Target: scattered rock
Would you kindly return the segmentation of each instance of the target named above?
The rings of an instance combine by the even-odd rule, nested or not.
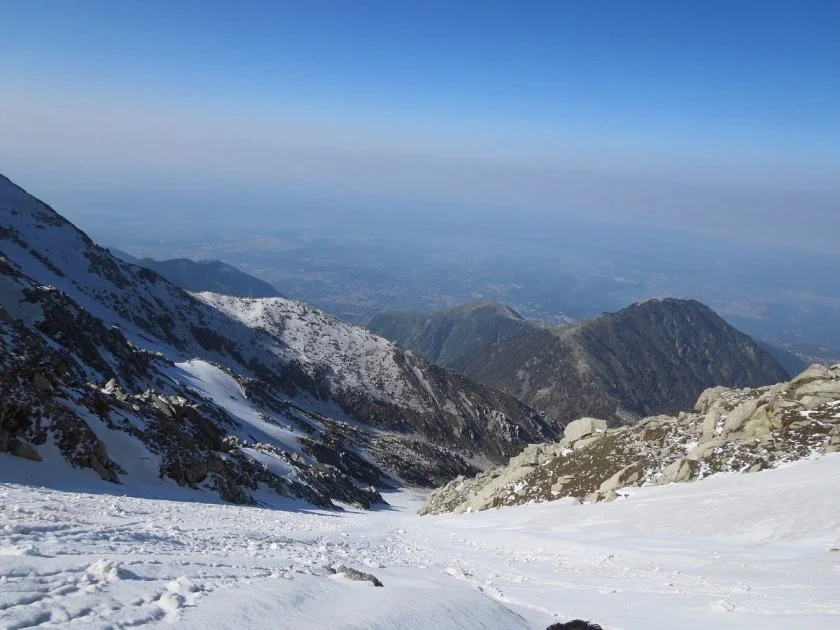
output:
[[[648,484],[684,483],[722,472],[754,473],[805,457],[840,451],[840,371],[813,365],[790,382],[767,387],[739,389],[711,388],[701,394],[693,413],[644,418],[634,426],[607,429],[598,419],[580,418],[566,427],[566,438],[561,443],[533,445],[506,466],[449,484],[431,493],[420,510],[421,514],[470,511],[571,497],[595,502],[612,500],[621,495],[620,488]]]
[[[371,583],[376,587],[384,587],[383,583],[378,578],[372,574],[359,571],[353,568],[341,565],[332,570],[334,573],[341,574],[347,579],[355,581],[366,581]]]

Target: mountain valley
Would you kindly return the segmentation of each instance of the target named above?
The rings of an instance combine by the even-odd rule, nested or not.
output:
[[[696,300],[650,300],[589,320],[554,326],[533,323],[505,305],[482,299],[438,314],[382,313],[369,326],[381,335],[284,296],[251,297],[187,290],[151,269],[116,258],[56,212],[6,179],[0,180],[0,626],[17,629],[37,626],[137,627],[176,623],[185,628],[232,627],[310,628],[314,620],[337,627],[395,628],[539,628],[577,617],[600,621],[607,630],[636,627],[640,618],[650,628],[786,628],[792,615],[812,628],[833,628],[840,613],[834,555],[840,543],[835,493],[825,491],[837,474],[840,440],[840,366],[812,366],[791,380],[772,356]]]
[[[532,442],[554,438],[555,430],[535,411],[511,397],[429,364],[359,327],[348,325],[304,304],[282,298],[251,299],[187,293],[150,270],[117,259],[43,203],[5,179],[0,179],[2,319],[4,393],[0,441],[1,450],[38,460],[44,448],[74,466],[92,468],[102,479],[132,487],[134,479],[158,476],[236,502],[253,502],[260,487],[329,507],[336,501],[367,506],[381,500],[377,489],[405,482],[422,486],[436,485],[458,474],[477,472],[474,463],[499,462]]]

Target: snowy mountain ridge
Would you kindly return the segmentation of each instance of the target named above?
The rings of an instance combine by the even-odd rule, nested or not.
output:
[[[279,297],[259,300],[187,293],[152,271],[118,260],[45,204],[4,178],[0,179],[0,303],[4,408],[0,429],[0,450],[36,458],[53,442],[70,464],[93,469],[104,479],[131,484],[134,464],[111,453],[116,443],[145,462],[164,479],[205,490],[228,500],[250,502],[265,488],[327,506],[334,500],[366,506],[381,499],[371,486],[388,487],[401,482],[429,486],[476,470],[469,461],[501,461],[530,442],[553,438],[553,432],[538,413],[513,398],[436,367],[361,328],[351,326],[301,303]]]

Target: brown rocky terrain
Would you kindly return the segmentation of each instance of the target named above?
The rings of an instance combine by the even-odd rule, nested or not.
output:
[[[799,459],[840,451],[840,363],[830,368],[815,364],[788,382],[756,388],[732,389],[718,386],[702,392],[693,411],[647,417],[635,425],[610,429],[603,419],[581,418],[566,426],[564,438],[556,443],[530,445],[506,465],[470,478],[460,477],[430,494],[420,513],[464,512],[572,497],[582,501],[613,500],[622,496],[622,489],[634,486],[694,481],[722,472],[753,473]]]
[[[524,320],[507,306],[483,300],[453,309],[426,314],[389,312],[375,317],[368,326],[375,332],[494,389],[503,390],[543,412],[556,429],[583,415],[604,418],[610,425],[631,424],[645,416],[666,413],[671,414],[690,406],[701,392],[710,386],[753,387],[790,378],[782,366],[764,349],[699,301],[667,298],[641,301],[616,312],[564,326],[543,326]]]

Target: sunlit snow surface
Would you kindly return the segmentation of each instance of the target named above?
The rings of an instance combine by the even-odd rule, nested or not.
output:
[[[718,477],[694,483],[632,490],[631,497],[611,503],[581,505],[559,502],[454,516],[419,517],[414,514],[420,497],[406,492],[389,496],[396,507],[371,513],[311,511],[296,503],[276,510],[70,492],[37,487],[39,464],[15,460],[16,480],[34,484],[0,483],[0,627],[122,627],[178,621],[178,628],[543,628],[552,621],[581,617],[599,622],[607,629],[669,630],[699,628],[840,629],[840,492],[840,454],[765,472]],[[385,588],[329,575],[325,567],[342,563],[377,575]],[[0,479],[10,480],[11,458],[0,454]]]

